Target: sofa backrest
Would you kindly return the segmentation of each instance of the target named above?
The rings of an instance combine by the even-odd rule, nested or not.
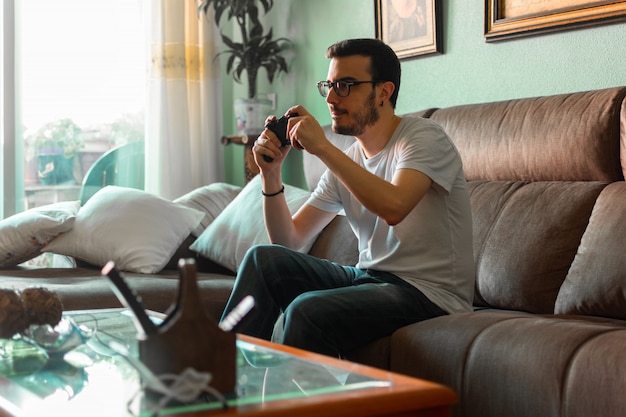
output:
[[[603,181],[607,182],[623,180],[626,172],[626,86],[601,90],[460,106],[437,109],[427,109],[408,114],[414,116],[429,117],[441,125],[451,137],[462,156],[466,178],[472,180],[534,181]],[[305,152],[303,156],[305,173],[308,189],[313,189],[326,168],[318,158]],[[343,150],[354,141],[353,137],[335,134],[328,124],[324,129],[330,140]]]
[[[626,86],[585,92],[450,107],[437,110],[429,117],[442,126],[454,141],[462,156],[466,178],[471,180],[538,181],[611,181],[623,180],[626,169],[626,161],[620,161],[620,147],[625,145],[626,115],[624,105]]]
[[[624,142],[625,120],[624,100],[626,88],[613,88],[604,90],[452,107],[435,111],[431,117],[445,128],[462,155],[465,173],[469,183],[474,229],[474,256],[476,264],[476,281],[475,306],[553,314],[560,289],[576,256],[597,198],[609,183],[624,180],[620,149]]]

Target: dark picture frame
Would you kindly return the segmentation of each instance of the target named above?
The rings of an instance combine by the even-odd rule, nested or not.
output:
[[[626,1],[554,0],[545,0],[540,2],[525,0],[485,0],[485,40],[489,42],[542,33],[588,26],[594,26],[605,23],[626,20]]]
[[[376,37],[391,46],[400,59],[432,54],[443,54],[441,0],[375,0],[376,30]]]

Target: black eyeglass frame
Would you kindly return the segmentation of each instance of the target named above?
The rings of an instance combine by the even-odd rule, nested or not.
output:
[[[328,92],[324,93],[326,91],[330,91],[331,86],[336,95],[340,97],[345,97],[349,96],[351,87],[357,85],[369,83],[376,84],[383,82],[378,80],[358,81],[352,81],[340,80],[335,82],[327,81],[320,81],[316,83],[319,92],[321,96],[325,98],[328,96]],[[342,83],[347,87],[347,94],[340,94],[338,84]]]

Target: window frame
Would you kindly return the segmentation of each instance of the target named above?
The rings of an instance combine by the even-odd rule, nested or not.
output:
[[[23,207],[23,197],[24,191],[23,172],[20,176],[20,160],[19,156],[23,155],[22,142],[17,139],[19,132],[19,117],[16,99],[18,64],[16,57],[16,44],[17,40],[15,31],[16,11],[15,0],[4,0],[0,11],[3,24],[3,29],[0,36],[2,64],[0,68],[0,73],[2,96],[2,102],[0,114],[1,140],[3,146],[0,152],[0,169],[2,173],[2,180],[0,184],[0,190],[4,198],[0,208],[0,216],[4,218],[21,211],[18,207]]]

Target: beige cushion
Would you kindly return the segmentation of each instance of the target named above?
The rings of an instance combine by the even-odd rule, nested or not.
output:
[[[45,246],[61,233],[66,232],[72,228],[80,205],[80,201],[68,201],[37,207],[14,215],[0,221],[0,267],[14,266],[29,260],[39,255],[43,247]]]
[[[192,236],[199,237],[206,228],[226,207],[238,194],[241,190],[241,187],[226,183],[218,182],[194,190],[174,200],[175,202],[200,211],[205,214],[199,225],[192,231]]]
[[[232,271],[236,271],[248,249],[253,245],[269,243],[264,223],[260,176],[256,176],[211,224],[191,246],[192,250]],[[295,213],[309,197],[310,192],[285,184],[285,195],[291,214]],[[313,243],[311,240],[301,251],[307,252]]]
[[[114,186],[108,186],[95,193],[78,212],[74,226],[71,231],[60,236],[44,248],[44,252],[51,252],[71,256],[100,267],[112,259],[121,270],[142,273],[155,273],[162,270],[183,241],[200,222],[204,213],[140,190]]]
[[[618,182],[608,185],[600,195],[593,210],[589,223],[569,272],[558,294],[555,309],[556,314],[574,314],[591,315],[621,319],[626,319],[626,203],[626,182]]]

